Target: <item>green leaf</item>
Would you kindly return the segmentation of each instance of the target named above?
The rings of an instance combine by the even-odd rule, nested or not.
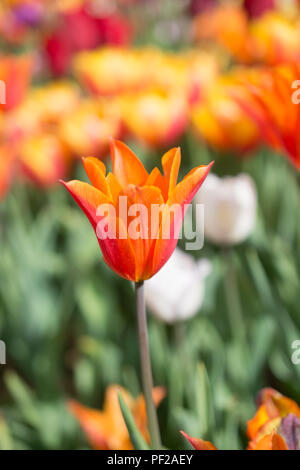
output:
[[[136,425],[132,415],[122,396],[120,392],[118,392],[118,394],[119,402],[123,417],[128,430],[131,441],[135,450],[149,450],[149,447],[141,435]]]

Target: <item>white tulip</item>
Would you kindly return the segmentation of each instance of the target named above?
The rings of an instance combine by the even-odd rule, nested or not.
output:
[[[251,177],[245,174],[241,174],[237,176],[220,178],[213,174],[209,174],[195,198],[195,204],[204,204],[204,229],[205,237],[216,244],[225,245],[234,245],[242,242],[250,235],[254,228],[256,222],[257,202],[257,194],[255,184]]]
[[[172,256],[162,269],[154,276],[149,280],[145,282],[145,296],[147,305],[151,313],[161,320],[167,323],[173,323],[193,317],[199,310],[202,304],[204,296],[204,280],[211,271],[211,263],[206,259],[198,261],[178,248],[176,248]]]

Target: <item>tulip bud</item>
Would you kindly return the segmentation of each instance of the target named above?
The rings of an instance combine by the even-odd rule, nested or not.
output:
[[[177,247],[171,258],[161,270],[152,278],[145,283],[145,290],[146,302],[151,312],[159,319],[167,323],[173,323],[193,317],[199,310],[202,304],[204,296],[204,282],[211,270],[211,263],[206,259],[196,261],[192,256],[187,254]]]
[[[199,204],[204,204],[204,231],[207,239],[217,244],[224,245],[234,245],[242,242],[250,235],[254,228],[256,219],[257,195],[255,185],[251,177],[245,174],[241,174],[234,177],[228,177],[220,178],[215,175],[209,175],[204,186],[198,193],[194,201]]]

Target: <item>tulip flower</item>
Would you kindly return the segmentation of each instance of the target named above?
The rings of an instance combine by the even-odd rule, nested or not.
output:
[[[95,230],[104,260],[117,274],[136,283],[136,303],[143,385],[152,444],[155,449],[161,447],[157,417],[152,397],[153,384],[149,352],[143,281],[151,277],[162,268],[175,249],[183,220],[187,207],[205,179],[212,164],[195,168],[177,185],[177,181],[181,157],[179,148],[172,149],[162,157],[163,176],[157,167],[149,174],[134,153],[122,142],[113,140],[111,144],[111,152],[113,172],[105,176],[105,164],[94,158],[84,158],[83,163],[92,185],[78,181],[63,183],[74,199],[84,212]],[[162,208],[157,217],[152,213],[153,208]]]
[[[132,94],[122,98],[121,102],[122,116],[125,126],[134,136],[146,144],[153,147],[168,146],[178,139],[184,132],[188,124],[188,109],[186,99],[179,93],[174,91],[169,93],[159,89],[150,90]]]
[[[223,151],[234,151],[240,154],[245,153],[253,149],[259,141],[260,133],[257,125],[238,104],[232,95],[238,86],[237,78],[234,74],[231,76],[223,77],[212,84],[205,94],[202,100],[195,103],[192,109],[192,123],[197,134],[198,134],[212,146]],[[248,96],[246,91],[243,92]]]
[[[61,144],[57,138],[50,134],[41,134],[23,140],[18,146],[18,155],[21,168],[25,177],[39,186],[44,187],[52,186],[57,184],[58,179],[64,177],[66,170],[65,152]]]
[[[22,56],[0,56],[0,82],[5,84],[5,103],[1,102],[0,109],[6,111],[10,110],[20,104],[24,98],[31,80],[32,68],[32,57],[26,55]]]
[[[31,102],[36,104],[40,110],[41,118],[43,124],[57,124],[64,116],[73,112],[80,103],[80,99],[81,99],[79,86],[76,84],[66,80],[59,81],[53,81],[46,85],[35,88],[28,94],[28,98]]]
[[[149,435],[144,396],[140,396],[135,400],[125,389],[117,385],[112,385],[107,388],[102,411],[88,408],[72,400],[67,404],[73,415],[77,418],[92,448],[96,450],[129,450],[133,449],[128,432],[124,422],[118,399],[118,391],[120,391],[135,420],[137,427],[147,442],[149,442]],[[153,399],[157,407],[165,395],[165,390],[161,387],[157,387],[153,389]]]
[[[249,34],[249,26],[247,14],[241,6],[229,2],[203,12],[195,17],[193,28],[195,37],[199,42],[207,39],[212,40],[218,44],[238,61],[242,63],[250,63],[252,60],[252,49]]]
[[[140,51],[141,60],[149,78],[145,83],[150,87],[168,92],[180,93],[181,96],[186,97],[191,101],[198,99],[203,95],[205,90],[216,78],[219,72],[220,67],[219,62],[216,56],[210,52],[200,51],[197,49],[190,49],[180,53],[167,53],[157,49],[146,48]]]
[[[194,316],[199,310],[202,304],[204,296],[205,278],[210,274],[211,268],[211,263],[206,259],[201,259],[197,261],[190,255],[184,252],[180,249],[176,248],[171,258],[159,272],[145,284],[145,289],[146,303],[153,314],[159,319],[167,323],[174,323],[185,320]],[[170,285],[174,286],[170,291]]]
[[[138,90],[144,87],[148,77],[146,75],[141,58],[141,54],[137,51],[107,46],[95,51],[85,51],[78,54],[74,59],[73,64],[74,71],[79,80],[88,90],[96,95],[103,96],[113,96],[124,92],[128,92]]]
[[[300,78],[300,67],[294,64],[277,67],[275,69],[258,71],[244,79],[244,84],[243,97],[239,94],[235,95],[236,100],[240,105],[244,112],[248,113],[250,118],[259,125],[263,139],[274,149],[283,153],[297,169],[300,169],[300,136],[299,132],[300,124],[300,118],[297,83]],[[248,92],[248,97],[244,92],[246,88]]]
[[[254,417],[248,421],[247,432],[248,437],[250,440],[248,447],[250,449],[254,449],[259,441],[271,432],[280,430],[284,417],[285,418],[292,414],[295,418],[300,418],[300,408],[296,402],[284,396],[275,390],[269,388],[261,390],[257,400],[258,408]],[[287,428],[286,427],[285,423],[283,423],[283,429]]]
[[[212,174],[208,176],[205,186],[202,187],[196,196],[195,201],[200,204],[204,204],[205,215],[204,226],[205,236],[211,241],[219,245],[228,246],[238,244],[246,240],[253,230],[256,222],[256,215],[257,197],[255,185],[250,176],[243,174],[233,177],[228,177],[220,178]]]
[[[61,121],[59,128],[59,135],[62,141],[73,155],[77,157],[80,156],[97,155],[98,158],[103,157],[109,149],[110,137],[118,138],[121,131],[121,118],[118,106],[114,102],[102,100],[84,99],[76,109],[65,116]]]
[[[247,434],[250,440],[248,446],[248,450],[300,450],[300,408],[297,403],[281,394],[272,388],[262,389],[257,398],[258,409],[256,414],[253,419],[248,422]],[[191,437],[181,430],[181,433],[190,443],[196,450],[217,450],[215,446],[211,443],[200,439]]]
[[[299,30],[298,22],[290,20],[279,13],[274,11],[268,13],[252,22],[249,26],[249,34],[252,47],[252,53],[253,61],[260,63],[271,65],[274,65],[287,62],[293,60],[298,60],[300,57]]]
[[[72,83],[67,81],[61,81],[57,82],[52,82],[46,85],[34,88],[28,92],[24,101],[16,108],[6,114],[6,123],[5,127],[7,138],[11,141],[18,142],[26,138],[29,138],[50,131],[54,131],[59,134],[56,129],[64,119],[76,110],[81,102],[80,97],[79,87]]]
[[[136,156],[126,145],[119,141],[113,140],[111,144],[111,152],[113,172],[105,176],[105,166],[95,158],[84,158],[83,163],[92,185],[78,181],[63,183],[74,199],[85,213],[95,230],[104,260],[117,274],[131,281],[139,282],[150,278],[164,265],[175,249],[182,223],[184,217],[172,218],[170,226],[170,239],[164,239],[162,224],[166,223],[172,204],[179,204],[182,217],[185,213],[187,207],[207,176],[212,164],[205,166],[200,166],[190,172],[178,185],[177,180],[181,157],[179,148],[175,148],[166,153],[162,159],[164,175],[156,167],[149,175],[140,160]],[[114,228],[116,221],[118,230],[116,238],[106,238],[105,225],[100,223],[104,218],[96,208],[105,204],[111,204],[115,209],[115,213],[106,221],[110,229]],[[137,203],[144,205],[147,210],[139,220],[142,226],[139,238],[135,232],[130,238],[130,227],[134,232],[130,206]],[[155,227],[155,220],[151,220],[151,205],[163,205],[162,221],[160,226]],[[120,196],[127,197],[129,220],[121,219]],[[151,222],[153,222],[153,234],[151,234]]]

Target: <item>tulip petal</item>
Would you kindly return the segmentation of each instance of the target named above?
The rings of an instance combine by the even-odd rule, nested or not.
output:
[[[120,218],[116,217],[115,224],[117,230],[115,239],[109,238],[102,240],[98,239],[103,255],[104,260],[110,268],[120,276],[128,280],[136,281],[136,256],[125,226],[123,222]]]
[[[176,204],[177,203],[181,205],[190,203],[204,181],[206,177],[214,163],[213,161],[208,165],[203,165],[196,168],[189,173],[176,187],[171,194],[168,200],[168,205]]]
[[[116,203],[119,195],[122,190],[122,187],[116,178],[114,174],[110,172],[107,176],[106,179],[109,186],[110,193],[114,202],[115,205]]]
[[[159,236],[155,246],[151,272],[154,274],[165,264],[172,254],[177,244],[178,239],[187,207],[204,181],[214,162],[213,162],[206,166],[200,166],[192,171],[176,186],[168,200],[162,216],[162,223]]]
[[[202,440],[197,438],[191,437],[186,433],[184,431],[180,431],[183,436],[187,439],[194,448],[196,450],[218,450],[211,442]]]
[[[88,157],[82,159],[85,170],[87,174],[92,185],[101,191],[110,198],[111,196],[108,183],[106,180],[105,175],[106,169],[104,164],[99,159],[92,157]]]
[[[255,415],[252,419],[248,421],[247,426],[247,435],[249,439],[254,439],[255,436],[259,430],[270,418],[266,409],[266,405],[261,405],[258,409]]]
[[[257,444],[253,449],[254,450],[288,450],[287,446],[283,438],[278,434],[274,432],[270,434],[263,437]]]
[[[160,171],[158,167],[155,167],[151,172],[148,177],[145,183],[145,186],[157,186],[162,190],[163,190],[164,184],[164,178]]]
[[[83,430],[87,436],[93,448],[99,450],[109,450],[109,445],[107,439],[107,437],[111,431],[108,426],[107,420],[104,414],[100,411],[94,410],[84,406],[74,400],[70,400],[68,403],[68,407],[71,412],[78,420]]]
[[[109,204],[110,200],[103,192],[87,183],[75,180],[68,182],[61,181],[76,202],[86,215],[95,230],[99,219],[96,214],[97,208],[103,204]]]
[[[120,141],[116,140],[111,140],[111,155],[113,168],[113,172],[120,184],[124,187],[130,184],[140,185],[144,185],[145,182],[148,176],[148,174],[144,167],[142,163],[138,158],[125,144]]]
[[[160,225],[160,217],[156,219],[152,215],[155,207],[160,208],[164,203],[160,189],[153,186],[145,186],[141,187],[132,185],[129,185],[125,190],[120,193],[120,196],[126,196],[127,206],[127,231],[135,254],[136,262],[136,280],[143,278],[145,269],[147,265],[147,260],[152,257]],[[136,210],[130,216],[130,209],[131,207]],[[119,207],[118,215],[121,216]],[[136,207],[131,206],[136,205]]]
[[[181,151],[179,147],[170,150],[163,156],[162,161],[163,170],[164,170],[166,190],[167,194],[166,193],[165,198],[169,197],[176,186],[181,160]]]
[[[115,209],[108,197],[100,191],[87,183],[76,181],[72,181],[68,183],[62,182],[82,210],[86,215],[93,227],[95,232],[106,263],[119,275],[129,280],[135,280],[135,255],[130,241],[128,237],[127,230],[122,220],[116,217]],[[115,233],[109,236],[103,235],[102,239],[98,224],[103,219],[104,215],[97,215],[97,211],[103,204],[112,210],[106,217],[110,232],[115,228]]]

